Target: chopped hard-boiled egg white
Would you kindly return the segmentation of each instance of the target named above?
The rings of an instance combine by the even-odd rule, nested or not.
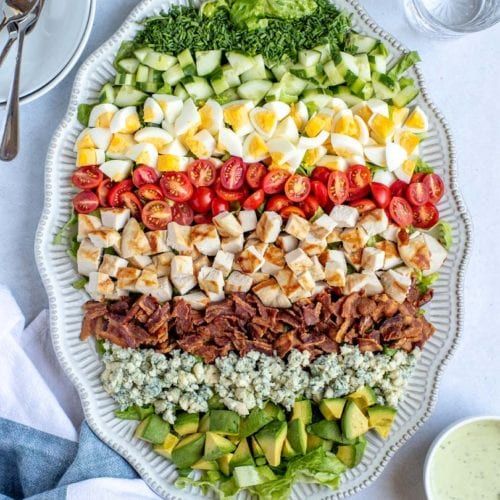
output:
[[[164,120],[172,125],[181,113],[183,108],[183,100],[179,97],[171,95],[163,94],[154,94],[153,97],[158,104],[161,109],[163,113]]]
[[[144,103],[143,114],[144,122],[147,123],[157,124],[161,124],[164,119],[164,115],[163,111],[161,107],[155,99],[149,96]]]
[[[201,120],[200,115],[196,106],[192,99],[187,99],[183,104],[182,110],[178,117],[175,120],[174,125],[174,129],[177,136],[180,136],[197,129],[201,124]]]
[[[294,121],[298,129],[301,131],[305,125],[309,118],[309,113],[307,107],[304,102],[299,101],[291,105],[290,115]]]
[[[158,156],[157,167],[158,170],[163,172],[166,171],[185,171],[192,159],[184,156],[179,156],[171,154],[163,154]]]
[[[252,101],[244,100],[237,101],[234,101],[228,104],[224,105],[223,110],[224,120],[226,124],[230,126],[235,133],[240,136],[244,136],[253,131],[253,128],[250,119],[249,113],[254,107]]]
[[[303,150],[316,148],[324,144],[328,140],[330,133],[326,130],[322,130],[316,135],[312,137],[308,137],[304,136],[300,137],[298,143],[298,147],[304,149]]]
[[[294,145],[289,141],[285,139],[278,138],[276,139],[272,139],[268,141],[267,145],[270,155],[272,159],[274,164],[281,166],[287,163],[296,153],[296,149]]]
[[[346,158],[351,158],[354,156],[363,156],[363,147],[361,143],[357,140],[347,135],[341,134],[331,133],[331,144],[337,155]]]
[[[105,160],[105,153],[103,150],[91,148],[82,148],[77,151],[77,155],[76,164],[79,167],[93,165],[101,165]]]
[[[149,143],[144,143],[142,144],[137,144],[130,149],[128,153],[129,158],[138,164],[146,165],[155,168],[157,164],[158,158],[158,152],[155,146]]]
[[[184,142],[194,156],[203,159],[207,159],[211,157],[216,147],[216,141],[213,137],[208,130],[200,130],[199,132],[191,136],[186,137]]]
[[[109,104],[101,104],[94,106],[90,113],[89,120],[89,127],[109,128],[114,115],[118,112],[119,108],[117,106],[107,103]]]
[[[106,152],[107,156],[112,159],[127,159],[128,157],[127,153],[136,143],[132,134],[114,133],[112,137],[111,141]]]
[[[405,121],[403,126],[403,130],[404,130],[416,133],[425,133],[428,129],[428,118],[420,107],[416,106]]]
[[[364,151],[365,156],[368,161],[378,166],[385,167],[387,166],[386,153],[386,147],[378,145],[374,146],[365,146]]]
[[[146,143],[151,144],[156,147],[159,152],[163,150],[172,142],[173,138],[168,132],[161,128],[155,127],[145,127],[136,132],[134,136],[135,141],[139,143]]]
[[[141,124],[139,116],[137,110],[135,106],[130,106],[119,110],[113,117],[109,126],[112,133],[121,133],[132,134],[141,128]]]
[[[282,138],[287,140],[294,144],[298,142],[299,138],[299,131],[296,124],[295,120],[290,116],[288,116],[277,125],[273,138]]]
[[[333,155],[325,155],[318,161],[317,165],[326,167],[332,170],[336,170],[345,172],[348,167],[348,163],[346,159],[339,156]]]
[[[276,117],[278,121],[280,121],[287,117],[291,113],[291,108],[289,104],[279,101],[273,101],[266,103],[263,107],[273,112]]]
[[[92,148],[106,150],[110,143],[112,137],[112,133],[108,129],[104,128],[85,128],[80,134],[75,143],[74,150],[76,153],[79,149],[86,148]]]
[[[105,175],[115,182],[121,181],[127,178],[130,174],[132,170],[133,166],[133,162],[129,160],[109,160],[101,165],[99,168]]]
[[[395,175],[398,179],[410,184],[416,165],[416,159],[406,159],[403,163],[399,168],[394,171]]]
[[[278,123],[278,119],[276,114],[271,110],[267,108],[258,107],[251,110],[249,114],[250,121],[254,128],[256,132],[260,134],[264,139],[269,139],[273,136],[276,129]]]
[[[399,145],[394,143],[388,143],[386,147],[386,161],[388,170],[392,172],[398,169],[402,166],[408,155],[405,149]]]
[[[223,126],[224,119],[222,107],[219,103],[214,100],[209,99],[202,108],[200,108],[199,112],[201,120],[201,128],[208,130],[211,134],[215,136]]]
[[[228,128],[223,127],[219,132],[217,147],[221,152],[226,152],[233,156],[242,157],[243,153],[242,141],[240,137],[232,130]]]
[[[247,135],[243,143],[243,157],[244,161],[248,163],[259,162],[263,160],[269,156],[269,151],[265,141],[258,133],[254,132]]]
[[[185,156],[188,154],[188,150],[180,140],[176,138],[161,150],[159,154],[172,155],[181,156]]]

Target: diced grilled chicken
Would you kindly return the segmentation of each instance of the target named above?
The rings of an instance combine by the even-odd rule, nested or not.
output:
[[[89,239],[84,239],[81,243],[78,249],[77,254],[77,263],[78,273],[82,275],[87,276],[92,272],[97,272],[100,264],[103,253],[102,247],[101,249],[93,245]]]
[[[276,274],[276,280],[284,293],[292,303],[298,300],[309,297],[311,293],[307,291],[301,286],[294,273],[288,268],[284,268]]]
[[[102,262],[99,268],[99,272],[102,273],[107,274],[112,277],[116,279],[119,269],[124,268],[128,266],[128,261],[124,259],[114,255],[109,254],[105,254],[103,257]]]
[[[156,269],[158,277],[170,276],[171,261],[175,255],[172,251],[168,251],[161,254],[152,257],[152,262]]]
[[[309,233],[310,229],[310,223],[305,219],[293,213],[289,218],[285,227],[285,232],[301,241],[304,240]]]
[[[296,278],[301,287],[309,293],[312,294],[314,291],[316,284],[315,280],[312,275],[311,271],[306,271],[296,276]]]
[[[353,228],[356,224],[359,218],[359,214],[356,208],[345,205],[337,205],[331,210],[330,217],[332,218],[339,228]]]
[[[197,281],[194,275],[190,275],[182,275],[175,277],[171,277],[171,281],[173,285],[178,291],[181,295],[185,295],[197,285]]]
[[[130,218],[124,228],[122,233],[121,246],[121,256],[127,259],[131,257],[142,255],[146,255],[151,251],[148,240],[146,237],[144,232],[135,218]]]
[[[278,237],[276,241],[276,245],[280,248],[286,253],[288,253],[298,248],[299,240],[295,237],[289,234],[281,233]]]
[[[285,255],[284,251],[273,244],[269,244],[264,254],[264,259],[265,261],[262,267],[262,272],[272,275],[276,274],[278,272],[285,267]]]
[[[248,232],[253,231],[257,228],[257,213],[253,210],[241,210],[238,215],[238,219],[242,227],[244,233]]]
[[[252,290],[266,307],[287,308],[291,307],[291,302],[283,292],[274,277],[261,282],[253,286]]]
[[[137,291],[136,290],[135,286],[138,279],[141,274],[141,270],[134,268],[128,267],[126,268],[122,268],[118,271],[117,276],[117,288],[133,292]]]
[[[87,238],[89,233],[98,229],[102,226],[101,220],[95,216],[83,214],[78,214],[78,227],[77,240],[82,241]]]
[[[160,302],[166,302],[171,300],[173,295],[173,291],[172,286],[168,277],[166,276],[158,278],[158,287],[154,290],[150,292],[153,297]]]
[[[375,247],[365,247],[362,252],[362,256],[361,265],[364,269],[372,271],[376,271],[381,269],[384,267],[385,255],[384,251]]]
[[[88,233],[88,237],[91,241],[93,245],[99,248],[108,248],[112,247],[120,241],[120,234],[115,230],[110,228],[104,227],[95,230]]]
[[[154,269],[145,268],[137,280],[135,287],[137,292],[143,294],[148,295],[154,292],[158,288],[159,284],[157,275]]]
[[[215,225],[211,224],[199,224],[192,228],[191,236],[192,242],[197,250],[201,253],[208,256],[215,256],[221,247],[221,241]]]
[[[151,257],[147,255],[138,255],[127,259],[131,266],[141,269],[143,269],[151,265],[153,261]]]
[[[234,214],[227,212],[223,212],[213,217],[213,222],[216,226],[217,230],[222,237],[235,237],[243,234],[243,229],[240,223],[234,215]]]
[[[310,259],[313,263],[313,265],[309,270],[314,281],[323,281],[325,278],[325,272],[324,268],[319,259],[318,256],[314,256]]]
[[[161,253],[167,252],[169,249],[166,242],[167,240],[167,230],[157,230],[155,231],[150,231],[145,233],[149,243],[151,250],[149,255],[155,255]]]
[[[233,267],[234,259],[234,254],[220,250],[215,257],[213,264],[214,268],[222,271],[224,277],[229,276]]]
[[[251,277],[237,271],[233,271],[230,275],[226,280],[225,285],[225,293],[232,293],[236,292],[245,293],[249,292],[253,284],[253,281]]]
[[[200,271],[203,267],[209,267],[211,264],[209,257],[203,255],[193,260],[193,271],[196,278],[198,278],[198,275]]]
[[[399,255],[398,249],[395,243],[391,241],[386,240],[375,243],[375,248],[385,253],[384,254],[384,262],[383,269],[386,270],[393,268],[402,264],[403,262]]]
[[[194,310],[200,311],[206,309],[210,302],[210,300],[206,294],[200,291],[196,291],[184,295],[178,298],[183,300],[189,304]]]
[[[105,227],[108,227],[119,231],[124,228],[126,224],[130,218],[130,210],[127,208],[101,208],[100,212],[102,223]]]
[[[236,262],[240,270],[247,274],[251,274],[259,271],[264,263],[264,258],[262,253],[254,246],[250,246],[240,253],[236,260]]]
[[[388,240],[393,242],[397,242],[397,236],[400,230],[400,228],[396,225],[392,223],[390,223],[387,228],[387,229],[383,231],[380,235],[384,240]]]
[[[115,287],[114,283],[108,274],[100,272],[91,272],[89,275],[89,281],[87,285],[87,291],[92,294],[96,294],[105,296],[109,295],[113,293]]]
[[[307,255],[312,256],[316,255],[319,256],[327,247],[327,243],[325,238],[319,238],[314,234],[311,231],[300,244],[299,246]]]
[[[285,259],[286,263],[291,270],[296,274],[300,274],[308,270],[313,267],[313,262],[309,256],[301,248],[297,248],[297,249],[290,252],[285,255]]]
[[[367,242],[369,238],[364,229],[359,226],[354,227],[356,228],[345,229],[341,234],[341,238],[345,251],[351,253],[363,249]]]
[[[401,230],[398,236],[398,250],[401,258],[407,266],[423,271],[429,270],[431,266],[431,254],[425,238],[423,234],[418,231],[408,236],[403,234],[403,236]]]
[[[244,247],[244,235],[242,234],[235,237],[231,237],[223,238],[222,241],[221,247],[223,251],[234,254],[240,253]]]
[[[432,236],[428,234],[424,234],[424,238],[428,248],[430,252],[431,257],[429,269],[425,270],[423,274],[426,276],[434,273],[438,271],[442,266],[447,257],[447,250]]]
[[[193,257],[177,255],[172,258],[170,265],[170,274],[172,279],[184,275],[189,275],[194,276]]]
[[[319,239],[326,238],[331,234],[337,225],[335,221],[327,214],[323,214],[312,224],[311,228],[311,232]]]
[[[280,233],[282,224],[282,217],[276,212],[267,211],[262,214],[260,219],[257,224],[256,230],[256,234],[259,239],[263,242],[268,243],[274,243],[277,239]]]
[[[403,303],[406,299],[408,291],[411,285],[411,278],[399,273],[394,270],[389,270],[381,274],[381,280],[385,293],[394,300],[399,303]]]
[[[175,222],[170,222],[167,227],[167,246],[172,249],[176,250],[178,252],[188,252],[192,251],[193,247],[191,236],[191,226],[181,225]]]
[[[205,267],[200,270],[198,278],[198,283],[201,290],[208,294],[211,293],[219,295],[224,292],[224,277],[222,271],[214,268],[209,267]]]
[[[389,225],[389,221],[385,210],[380,208],[372,210],[363,214],[360,220],[358,225],[362,227],[368,236],[369,237],[377,235],[387,230]]]

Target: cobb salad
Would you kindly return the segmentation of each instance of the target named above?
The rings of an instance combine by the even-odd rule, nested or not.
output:
[[[389,434],[406,383],[422,348],[435,331],[421,307],[432,298],[432,287],[452,245],[450,225],[440,219],[438,205],[445,192],[443,179],[419,155],[430,125],[423,109],[412,103],[419,93],[416,83],[404,73],[420,59],[411,51],[395,62],[382,42],[351,30],[349,17],[324,0],[286,1],[213,0],[198,8],[177,6],[144,22],[134,41],[124,41],[115,59],[116,77],[102,88],[97,102],[81,104],[77,113],[83,128],[75,143],[73,216],[57,235],[55,243],[66,243],[81,277],[73,283],[92,298],[85,304],[81,339],[95,338],[104,366],[102,385],[119,406],[116,417],[140,421],[134,437],[152,444],[155,451],[178,466],[178,487],[196,486],[226,499],[245,489],[261,498],[287,499],[295,480],[337,488],[343,471],[361,463],[370,428],[383,439]]]

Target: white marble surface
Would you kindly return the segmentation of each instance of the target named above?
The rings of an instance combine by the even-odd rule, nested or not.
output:
[[[500,333],[499,300],[500,267],[496,259],[500,259],[500,219],[499,215],[500,171],[498,164],[500,156],[500,107],[498,97],[500,73],[500,25],[481,33],[450,41],[431,40],[411,30],[406,23],[401,3],[393,0],[361,0],[372,17],[410,48],[418,50],[423,58],[422,66],[428,88],[435,102],[448,119],[455,137],[458,156],[460,185],[474,223],[474,245],[466,279],[464,336],[441,381],[438,404],[432,416],[417,434],[395,455],[382,475],[373,486],[357,495],[357,499],[395,499],[416,500],[424,497],[422,470],[426,452],[431,442],[441,429],[458,418],[478,414],[500,414],[500,398],[498,394],[498,377],[500,373]],[[38,101],[22,108],[22,151],[17,160],[9,164],[0,163],[0,223],[2,238],[0,244],[0,282],[10,287],[28,319],[33,319],[41,309],[47,306],[47,299],[36,268],[33,252],[34,236],[43,201],[43,165],[50,136],[65,112],[74,76],[75,69],[61,85]],[[103,42],[119,27],[137,0],[97,0],[96,22],[84,58]]]

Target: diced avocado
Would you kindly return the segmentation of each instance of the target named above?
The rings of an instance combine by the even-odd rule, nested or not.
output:
[[[238,414],[232,411],[226,410],[211,410],[210,417],[209,430],[220,434],[231,435],[235,436],[239,435],[240,429],[240,418]]]
[[[177,444],[172,453],[172,460],[179,469],[184,469],[190,467],[202,458],[203,451],[205,440],[205,434],[197,433],[185,437]]]
[[[264,482],[276,480],[276,476],[269,466],[265,465],[263,465],[258,467],[257,468],[260,475],[264,480]]]
[[[343,433],[347,439],[352,439],[365,434],[368,430],[368,420],[358,406],[354,401],[349,400],[346,404],[346,406],[342,416],[341,424]]]
[[[169,433],[165,438],[161,445],[154,445],[153,449],[157,453],[161,455],[166,458],[171,459],[173,449],[174,449],[179,441],[178,437],[171,433]]]
[[[267,410],[256,407],[251,410],[249,415],[244,419],[242,419],[240,429],[240,435],[245,438],[254,434],[271,421],[275,418],[275,415],[270,415],[271,411],[265,411]]]
[[[228,453],[217,460],[219,467],[223,474],[227,475],[225,476],[230,476],[231,474],[230,462],[231,462],[233,455],[232,453]]]
[[[207,413],[208,414],[204,414],[202,418],[200,420],[198,428],[198,432],[208,432],[209,428],[210,415]]]
[[[229,435],[228,434],[227,439],[233,443],[233,444],[238,445],[241,439],[239,436],[235,436]]]
[[[258,466],[261,466],[267,464],[267,461],[265,457],[263,456],[259,457],[258,456],[255,460],[255,464]]]
[[[296,452],[301,454],[305,454],[307,450],[307,436],[306,427],[304,423],[301,419],[297,418],[291,421],[288,426],[287,440],[291,446]]]
[[[262,449],[267,460],[270,465],[275,467],[279,465],[281,461],[281,453],[287,433],[287,423],[278,420],[274,420],[268,424],[255,435],[258,443]]]
[[[223,409],[225,408],[224,404],[221,400],[219,395],[218,394],[214,394],[208,401],[208,408],[212,410],[217,409]]]
[[[307,429],[308,432],[317,436],[323,439],[330,440],[337,442],[341,442],[342,438],[339,426],[336,421],[322,420],[308,426]]]
[[[164,421],[160,416],[153,414],[142,421],[136,429],[134,436],[139,439],[154,444],[162,444],[170,430],[170,424]]]
[[[231,467],[236,467],[246,465],[255,465],[251,451],[246,438],[243,438],[238,445],[231,461]]]
[[[263,457],[264,453],[262,449],[258,443],[255,437],[256,436],[251,436],[251,443],[252,453],[254,457]]]
[[[287,438],[283,446],[282,453],[282,457],[289,459],[299,455],[299,452],[294,449],[291,445]]]
[[[205,471],[205,473],[206,477],[209,482],[214,483],[218,482],[221,478],[222,476],[220,472],[221,471]]]
[[[234,451],[236,447],[232,442],[220,435],[212,432],[207,432],[206,435],[205,444],[204,459],[209,460],[214,460],[221,457],[226,454]]]
[[[287,420],[283,409],[274,404],[275,403],[268,402],[264,408],[264,411],[273,419],[283,421]]]
[[[294,403],[292,415],[291,420],[297,419],[297,418],[303,421],[304,425],[309,425],[312,421],[312,408],[310,400],[301,400]]]
[[[207,460],[203,458],[201,459],[191,466],[192,469],[197,470],[211,471],[215,471],[219,470],[219,468],[218,463],[214,460]]]
[[[345,398],[333,398],[331,399],[323,399],[320,403],[319,408],[325,419],[330,420],[340,419],[346,402]]]
[[[351,468],[357,466],[361,461],[363,457],[364,451],[366,447],[366,440],[362,435],[356,444],[350,445],[342,445],[338,447],[337,452],[337,458],[343,462],[347,467]]]
[[[195,433],[198,431],[199,421],[199,414],[182,413],[177,416],[174,426],[174,430],[178,435],[182,436]]]
[[[324,447],[322,448],[326,451],[330,451],[331,450],[333,446],[333,442],[328,440],[325,440],[317,436],[312,434],[308,434],[307,443],[307,453],[319,447]]]
[[[368,407],[373,405],[377,403],[377,398],[375,393],[371,387],[364,386],[349,395],[348,394],[347,398],[353,401],[355,401],[359,408],[364,412]]]
[[[383,439],[387,438],[394,420],[397,414],[397,410],[391,407],[378,405],[368,408],[368,412],[369,426],[375,429],[375,430]]]

